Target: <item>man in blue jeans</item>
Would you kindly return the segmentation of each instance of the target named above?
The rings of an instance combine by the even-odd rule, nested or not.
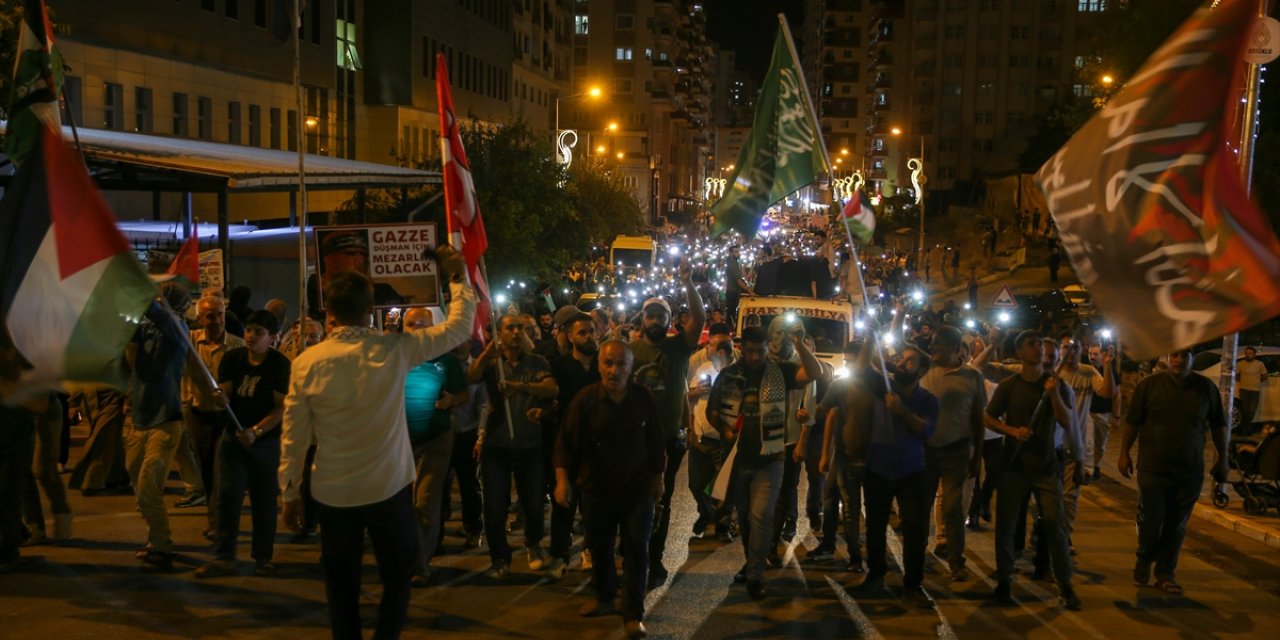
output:
[[[735,582],[746,582],[749,595],[757,600],[767,597],[763,574],[773,535],[773,518],[781,486],[784,465],[786,416],[795,407],[788,407],[788,391],[801,389],[821,375],[821,364],[802,343],[795,346],[801,365],[788,362],[772,362],[768,357],[766,332],[757,325],[742,330],[742,357],[722,371],[714,383],[707,406],[707,420],[721,431],[723,442],[736,444],[720,473],[733,473],[734,496],[741,523],[741,532],[747,562],[734,578]]]
[[[365,530],[372,542],[383,588],[375,638],[396,638],[406,624],[413,570],[418,544],[412,490],[416,472],[407,424],[403,390],[408,372],[422,362],[438,357],[467,339],[473,326],[475,295],[462,276],[465,267],[459,253],[445,246],[437,252],[441,275],[450,281],[451,299],[447,321],[439,326],[385,336],[371,327],[374,289],[368,277],[351,271],[332,275],[325,281],[324,302],[329,338],[303,352],[293,363],[284,414],[279,481],[283,496],[285,526],[296,533],[305,525],[301,488],[308,447],[315,441],[314,471],[311,478],[312,496],[320,506],[321,550],[333,638],[362,638],[359,605]]]

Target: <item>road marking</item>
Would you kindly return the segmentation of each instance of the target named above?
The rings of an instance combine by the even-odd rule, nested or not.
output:
[[[825,579],[835,593],[849,615],[851,620],[858,627],[858,637],[870,640],[882,640],[883,636],[862,611],[852,596],[835,580],[829,575],[824,575]]]
[[[938,617],[940,622],[935,628],[939,640],[959,640],[957,636],[941,609],[940,603],[929,594],[934,604],[933,608]],[[891,527],[886,529],[886,539],[887,547],[900,567],[905,570],[905,565],[903,561],[903,552],[900,540]],[[926,548],[926,562],[928,553]]]

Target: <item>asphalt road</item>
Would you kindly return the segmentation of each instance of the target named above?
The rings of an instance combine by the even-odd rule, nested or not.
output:
[[[930,562],[925,586],[938,605],[936,610],[914,608],[898,598],[900,575],[890,574],[891,594],[865,598],[856,588],[862,576],[843,572],[844,562],[810,563],[804,556],[816,543],[801,521],[801,533],[787,551],[783,567],[767,573],[773,596],[757,604],[730,578],[744,560],[740,545],[690,539],[692,500],[687,490],[678,491],[665,563],[673,572],[667,584],[649,594],[647,624],[654,638],[857,638],[906,637],[1275,638],[1280,625],[1280,552],[1199,519],[1193,519],[1179,574],[1187,595],[1174,598],[1132,583],[1128,576],[1133,562],[1135,497],[1131,488],[1105,479],[1085,489],[1074,543],[1079,552],[1077,587],[1086,607],[1079,614],[1059,607],[1053,585],[1020,577],[1015,586],[1016,607],[988,605],[994,560],[991,532],[970,533],[969,564],[976,578],[958,585],[942,572],[942,562]],[[210,557],[199,533],[204,519],[197,509],[170,510],[183,561],[177,572],[160,576],[139,574],[133,553],[146,531],[128,496],[73,499],[76,539],[65,545],[26,548],[27,563],[19,573],[0,576],[0,638],[326,638],[329,634],[317,543],[293,543],[282,533],[276,546],[280,575],[270,578],[252,577],[250,561],[241,562],[242,575],[197,581],[190,570]],[[511,575],[497,584],[480,575],[489,563],[484,549],[462,552],[460,538],[449,536],[432,587],[415,591],[406,637],[621,638],[621,618],[582,619],[575,612],[590,596],[587,573],[573,570],[556,582],[529,572],[519,550]],[[380,589],[370,555],[364,598],[366,618],[371,621]],[[241,556],[247,555],[248,535],[241,541]],[[522,544],[518,530],[512,544]],[[1029,573],[1028,560],[1019,563]]]

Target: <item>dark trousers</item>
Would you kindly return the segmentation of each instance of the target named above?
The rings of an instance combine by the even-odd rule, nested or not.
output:
[[[463,529],[469,534],[479,533],[482,529],[482,515],[483,503],[479,478],[479,468],[473,456],[474,448],[478,438],[478,431],[472,431],[465,433],[455,433],[453,452],[450,463],[453,474],[457,479],[461,503]],[[445,494],[449,494],[448,487],[452,483],[447,483]],[[449,506],[446,499],[445,510]]]
[[[215,475],[218,441],[226,423],[225,412],[219,411],[207,412],[187,407],[184,411],[185,427],[190,430],[190,437],[193,444],[202,482],[208,493],[207,511],[209,527],[216,529],[215,513],[217,501],[217,481]]]
[[[975,486],[972,499],[970,503],[969,516],[974,519],[979,518],[983,510],[990,511],[990,503],[1000,477],[1003,453],[1003,438],[984,440],[982,453],[983,463],[982,476],[981,480],[975,479]]]
[[[304,520],[303,531],[309,534],[314,532],[319,522],[318,515],[320,511],[320,503],[314,499],[311,489],[312,468],[316,452],[316,446],[311,444],[306,453],[300,489],[304,504]]]
[[[655,509],[653,497],[643,491],[641,495],[628,497],[614,496],[584,496],[584,504],[591,542],[590,547],[593,559],[593,575],[599,601],[611,604],[618,590],[618,579],[615,560],[615,541],[620,531],[624,554],[623,561],[624,584],[622,594],[622,612],[625,620],[643,620],[645,595],[650,561],[648,553]]]
[[[0,562],[12,561],[20,555],[19,548],[24,541],[24,527],[22,521],[22,498],[31,463],[32,448],[17,455],[0,457]],[[16,425],[6,424],[2,428],[24,428]]]
[[[1155,563],[1155,575],[1158,580],[1172,580],[1175,576],[1179,554],[1186,534],[1186,526],[1202,490],[1201,474],[1185,473],[1163,473],[1138,470],[1139,501],[1137,517],[1138,539],[1137,560],[1141,563]]]
[[[1260,401],[1261,391],[1243,390],[1242,388],[1239,392],[1238,404],[1241,418],[1238,430],[1241,435],[1247,435],[1254,432],[1253,423]]]
[[[483,481],[484,523],[491,561],[511,564],[512,552],[508,542],[505,528],[513,479],[525,520],[524,529],[526,547],[533,548],[541,543],[544,532],[543,508],[545,493],[543,460],[540,446],[522,449],[507,449],[486,445],[482,450],[481,470]]]
[[[845,459],[841,453],[837,453],[834,457],[827,476],[823,504],[824,510],[823,537],[824,543],[834,549],[837,527],[843,523],[847,551],[851,561],[862,561],[861,538],[863,494],[863,482],[865,478],[865,463],[853,463]]]
[[[730,324],[731,327],[736,327],[738,316],[738,310],[741,294],[736,291],[732,293],[726,293],[725,300],[725,309],[724,307],[726,321]]]
[[[935,494],[935,488],[930,486],[928,476],[924,471],[899,479],[890,479],[868,470],[864,483],[867,517],[867,549],[868,575],[883,577],[887,572],[886,548],[887,544],[887,531],[890,513],[894,499],[898,501],[902,538],[904,586],[908,588],[920,586],[923,580],[924,555],[927,543],[929,524],[929,515]]]
[[[806,516],[811,525],[816,524],[823,512],[823,500],[825,485],[825,475],[819,472],[823,435],[823,429],[820,416],[820,422],[811,427],[807,442],[807,449],[805,453],[804,468],[808,487],[806,494]]]
[[[664,487],[663,494],[655,508],[653,532],[649,540],[649,560],[652,567],[661,567],[670,523],[670,505],[676,484],[676,476],[685,456],[686,448],[678,438],[671,438],[666,441],[666,452],[667,462],[664,475]]]
[[[995,542],[998,580],[1005,582],[1012,580],[1016,552],[1017,533],[1020,519],[1025,525],[1025,512],[1023,506],[1031,494],[1035,494],[1043,522],[1041,533],[1045,539],[1055,578],[1061,587],[1070,587],[1072,570],[1063,514],[1062,489],[1062,476],[1057,467],[1040,473],[1032,474],[1011,466],[1005,468],[1002,474],[997,498]]]
[[[365,530],[371,540],[383,589],[373,639],[380,640],[397,638],[406,624],[411,591],[411,580],[419,541],[414,514],[412,487],[411,483],[386,500],[368,505],[341,508],[321,504],[319,519],[321,530],[321,562],[324,569],[332,635],[335,640],[362,639],[359,605]]]
[[[718,532],[728,530],[730,517],[732,510],[732,500],[727,499],[718,505],[708,492],[709,485],[713,483],[722,466],[725,450],[721,440],[704,438],[699,442],[691,443],[688,452],[689,463],[688,474],[688,484],[698,510],[698,519],[703,525],[715,522]]]
[[[272,561],[273,546],[277,529],[277,498],[278,490],[277,473],[280,463],[280,440],[276,438],[257,441],[247,449],[232,435],[224,434],[220,440],[216,458],[218,487],[216,493],[217,538],[213,549],[217,558],[234,559],[236,554],[236,543],[240,529],[240,513],[247,488],[251,503],[252,541],[251,551],[253,559],[259,563]]]
[[[772,543],[776,546],[785,530],[794,533],[798,514],[798,483],[803,464],[794,460],[794,450],[797,445],[793,444],[785,447],[782,481],[773,519]]]

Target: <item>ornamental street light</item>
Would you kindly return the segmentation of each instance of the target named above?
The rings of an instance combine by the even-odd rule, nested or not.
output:
[[[560,101],[585,96],[587,96],[593,99],[599,99],[602,95],[602,89],[597,86],[592,86],[585,91],[565,96],[559,97],[555,99],[555,128],[558,133],[560,129],[559,125],[560,105]]]

